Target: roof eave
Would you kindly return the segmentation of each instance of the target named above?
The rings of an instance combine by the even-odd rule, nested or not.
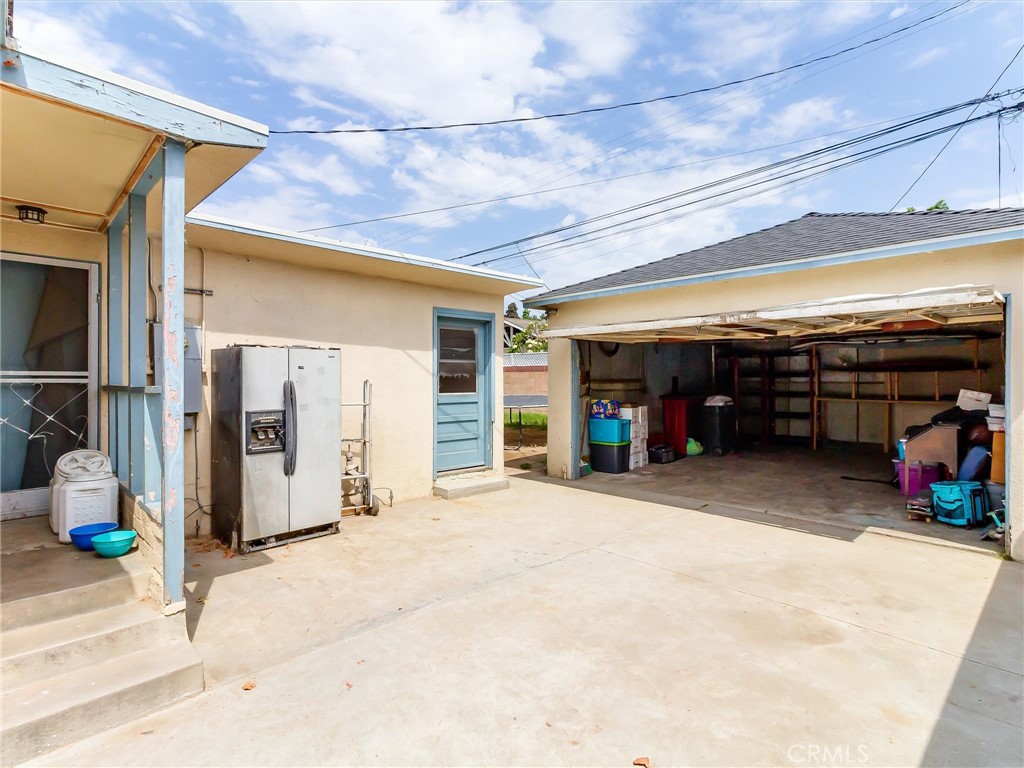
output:
[[[544,286],[541,281],[523,276],[477,267],[455,264],[445,261],[382,249],[369,248],[339,241],[305,235],[301,233],[238,222],[207,215],[188,215],[185,220],[187,225],[206,227],[228,232],[280,241],[311,248],[332,251],[410,266],[454,273],[491,281],[511,284],[514,290],[531,289]]]
[[[122,76],[100,70],[46,53],[8,39],[3,52],[3,65],[0,70],[3,85],[26,91],[47,99],[102,114],[186,141],[262,149],[266,147],[269,130],[266,126]]]
[[[892,246],[851,251],[804,259],[712,272],[574,293],[547,298],[543,295],[525,300],[523,305],[532,308],[552,308],[564,303],[724,280],[759,276],[820,267],[830,266],[973,246],[990,244],[1024,238],[1024,227],[1016,226],[994,230],[919,241]]]

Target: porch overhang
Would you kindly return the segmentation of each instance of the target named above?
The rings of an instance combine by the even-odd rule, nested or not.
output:
[[[27,49],[14,43],[4,48],[0,70],[0,114],[2,181],[0,213],[4,219],[17,219],[17,206],[26,205],[46,209],[46,225],[104,233],[133,191],[149,192],[159,181],[159,151],[169,138],[183,143],[190,155],[185,181],[185,210],[193,209],[266,147],[267,127],[139,83]]]
[[[880,331],[912,323],[916,329],[927,326],[934,329],[970,323],[1003,321],[1003,297],[990,286],[961,285],[952,287],[929,289],[903,294],[850,296],[754,310],[730,312],[708,315],[557,328],[544,331],[543,337],[631,343],[654,342],[757,340],[787,337],[807,337]]]

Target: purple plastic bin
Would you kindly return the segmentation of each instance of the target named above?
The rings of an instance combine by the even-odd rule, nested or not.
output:
[[[945,465],[937,462],[926,462],[914,461],[908,466],[904,460],[893,459],[894,468],[898,474],[901,494],[906,497],[916,496],[922,489],[926,490],[930,488],[931,483],[943,481],[946,477]]]

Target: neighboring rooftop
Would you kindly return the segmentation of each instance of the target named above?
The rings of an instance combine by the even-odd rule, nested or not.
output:
[[[736,277],[749,270],[777,265],[793,265],[804,262],[813,267],[816,261],[849,254],[870,254],[897,246],[953,241],[952,245],[967,245],[965,237],[982,233],[1008,233],[1004,239],[1024,236],[1024,208],[989,209],[880,213],[809,213],[798,219],[691,251],[561,288],[529,298],[528,306],[543,306],[567,300],[588,298],[629,288],[658,288],[674,281]],[[933,250],[923,246],[919,251]]]

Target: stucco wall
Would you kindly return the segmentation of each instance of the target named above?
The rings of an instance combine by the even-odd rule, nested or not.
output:
[[[433,311],[436,306],[495,314],[492,367],[496,408],[492,436],[492,463],[497,473],[503,472],[501,411],[503,384],[501,370],[503,297],[309,268],[188,247],[186,251],[186,287],[212,289],[213,296],[186,295],[185,317],[203,327],[204,395],[205,411],[198,419],[198,432],[185,434],[186,496],[211,503],[209,362],[212,349],[240,343],[329,346],[342,348],[342,384],[345,403],[361,400],[363,379],[370,379],[374,390],[373,455],[375,485],[393,488],[397,500],[428,495],[433,484]],[[107,305],[106,236],[4,221],[3,251],[97,263],[100,270],[100,386],[108,381],[106,361]],[[140,547],[158,541],[150,520],[142,520],[129,502],[122,507],[125,524],[141,530]],[[345,409],[344,435],[358,435],[359,409]],[[154,238],[150,244],[155,288],[159,292],[160,242]],[[106,398],[101,393],[99,415],[100,448],[107,446]],[[195,503],[186,502],[186,534],[195,534]],[[147,291],[147,318],[155,319],[157,300],[152,290]],[[160,562],[155,549],[151,563],[159,576]],[[209,530],[208,518],[202,515],[202,530]],[[197,444],[199,487],[195,484]]]
[[[211,502],[209,350],[234,344],[307,345],[342,348],[342,397],[345,402],[360,401],[364,378],[373,384],[373,468],[375,485],[392,488],[398,501],[430,494],[433,483],[433,311],[435,306],[501,314],[503,297],[443,289],[319,269],[304,268],[232,254],[188,248],[186,255],[186,287],[211,289],[213,296],[186,296],[186,320],[203,326],[204,394],[205,411],[198,419],[198,434],[186,434],[186,493],[205,504]],[[501,349],[501,324],[496,322],[492,361],[497,405],[502,402]],[[496,408],[492,439],[494,470],[503,472],[500,405]],[[348,437],[359,434],[359,409],[344,409],[343,433]],[[198,442],[200,479],[196,495],[193,445]],[[195,516],[186,523],[186,533],[195,534]],[[196,506],[189,501],[187,513]]]
[[[888,294],[961,285],[991,285],[1010,298],[1009,330],[1012,341],[1007,368],[1008,477],[1012,522],[1011,553],[1016,560],[1024,559],[1024,351],[1024,243],[1017,241],[909,256],[627,294],[561,304],[549,320],[551,329],[573,326],[662,319],[773,307],[787,304],[864,294]],[[555,475],[571,462],[569,445],[571,396],[568,379],[570,342],[552,339],[549,346],[549,471]]]

